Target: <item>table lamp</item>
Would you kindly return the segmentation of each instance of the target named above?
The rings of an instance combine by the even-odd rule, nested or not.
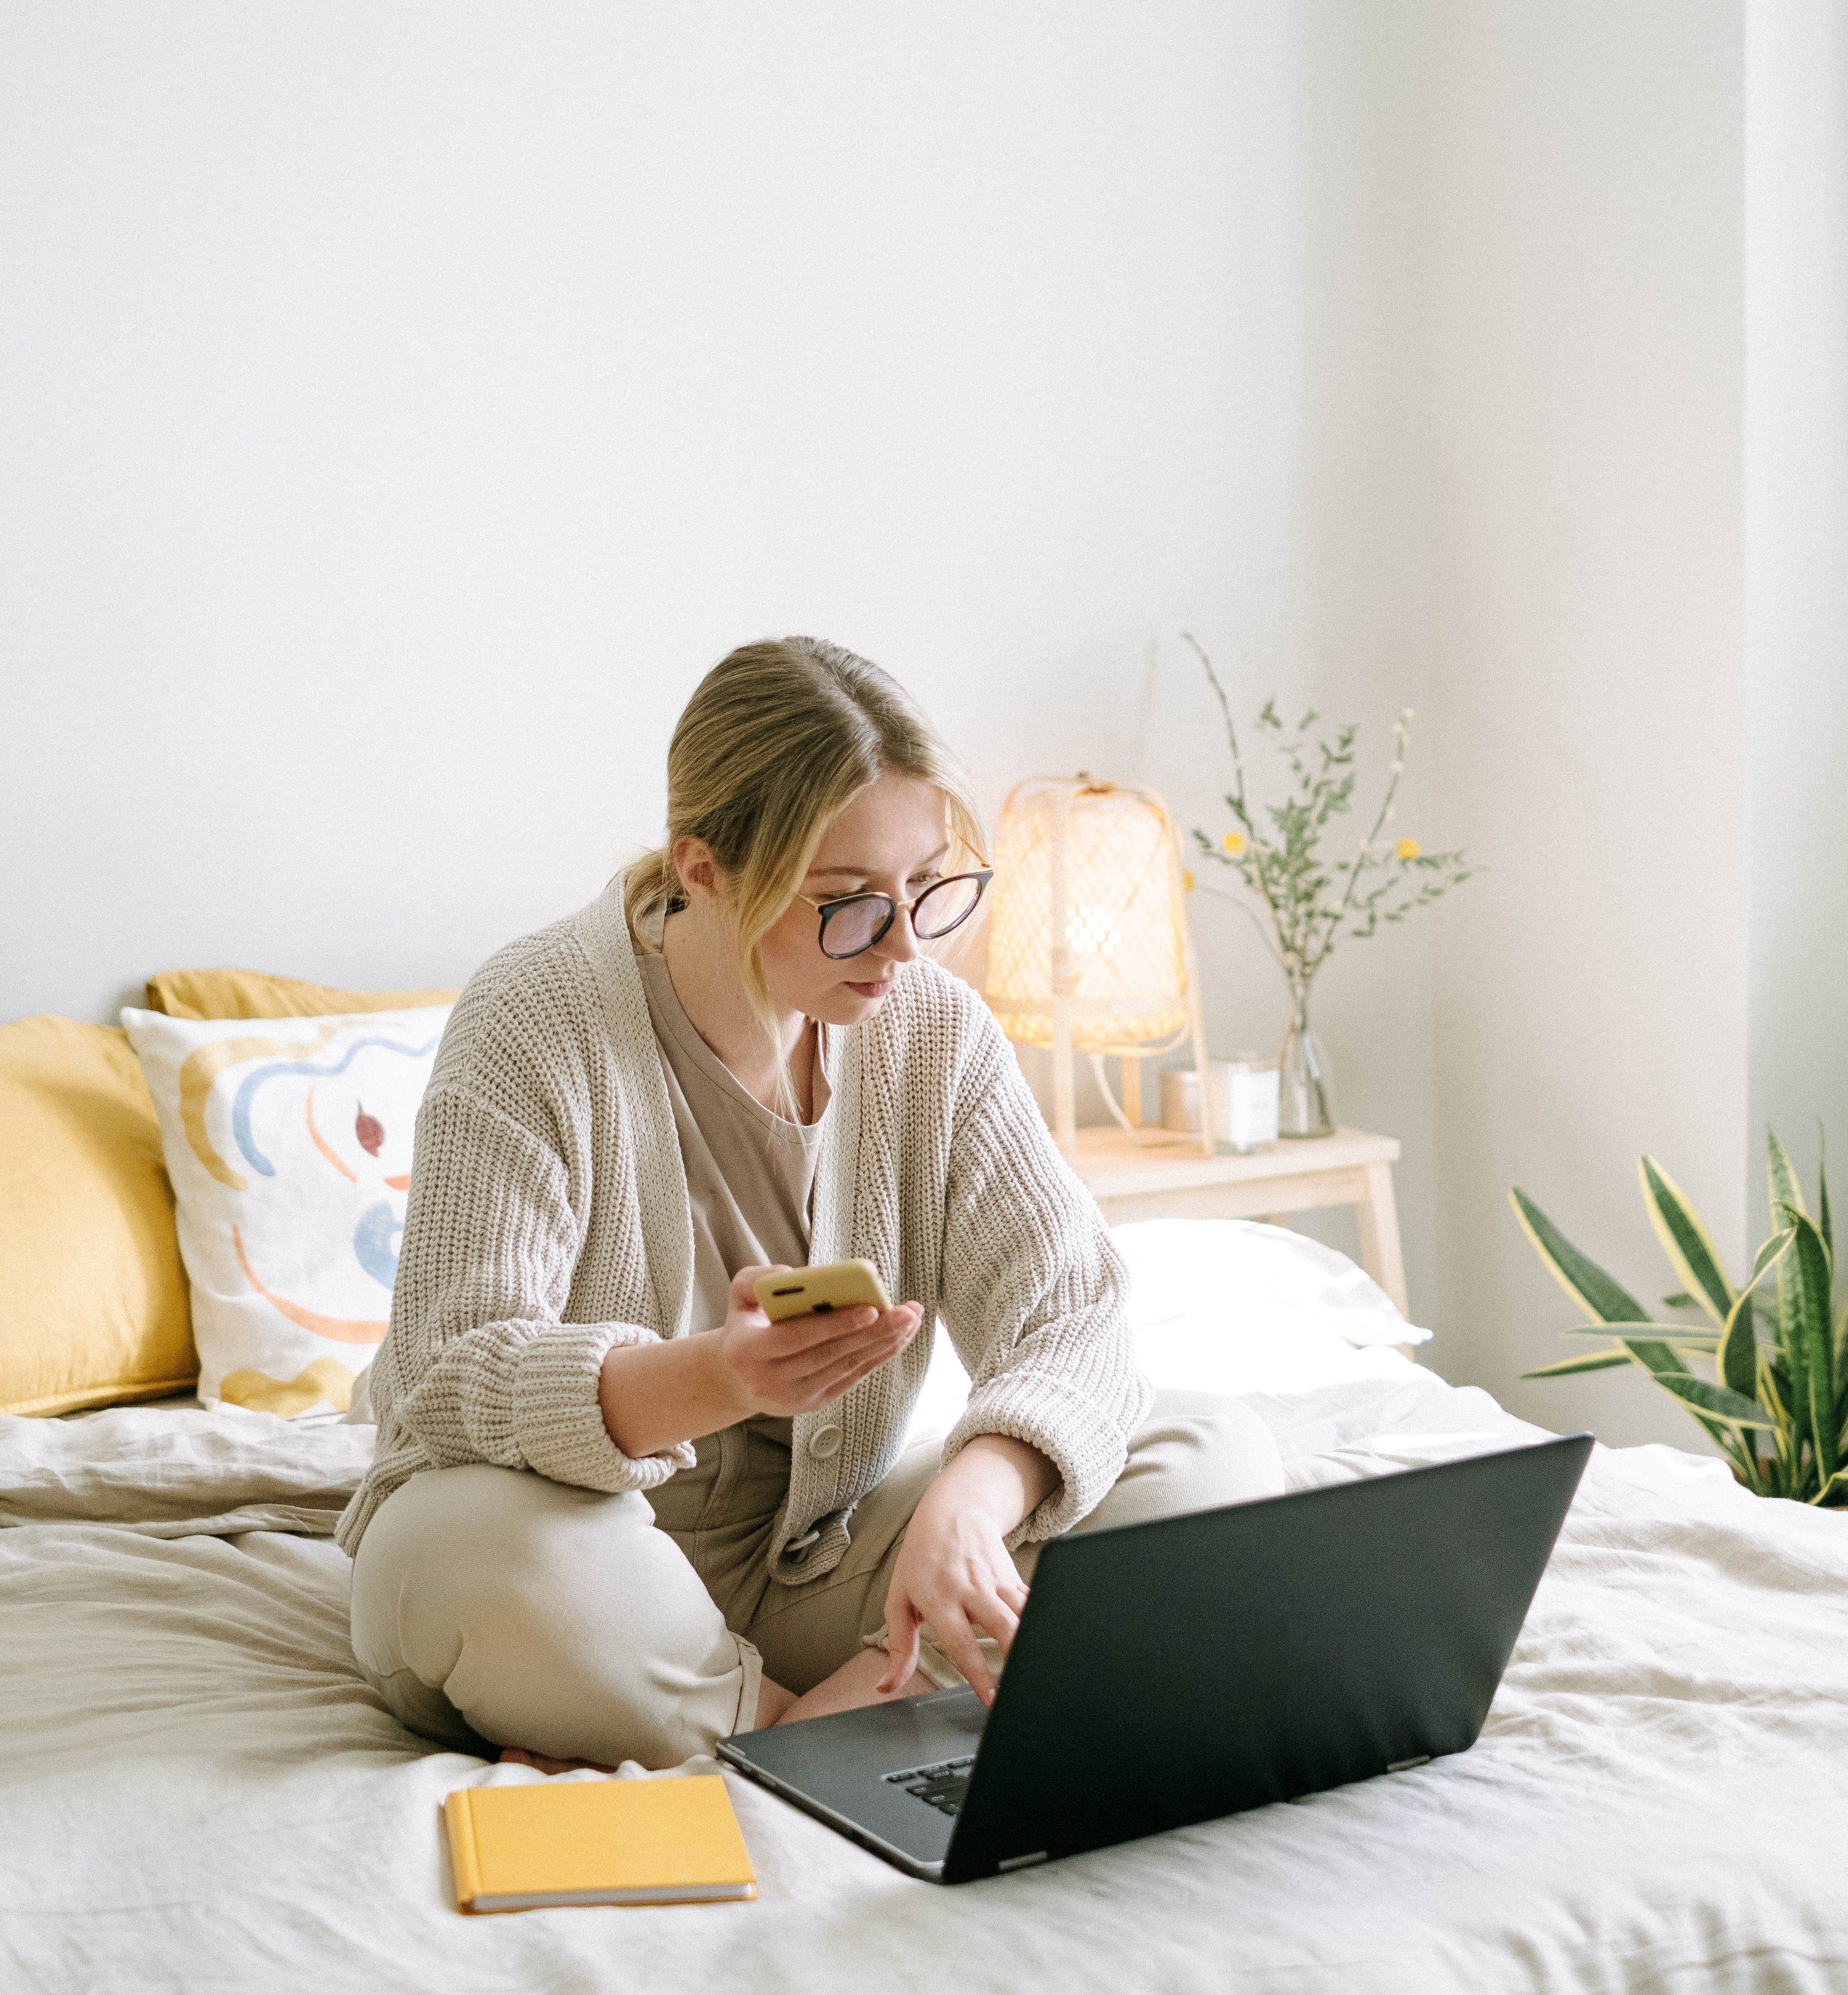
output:
[[[998,831],[986,996],[1005,1032],[1015,1042],[1050,1047],[1053,1056],[1053,1134],[1068,1160],[1076,1154],[1073,1056],[1088,1054],[1112,1114],[1141,1142],[1140,1059],[1191,1039],[1203,1106],[1207,1103],[1205,1040],[1178,840],[1164,801],[1152,788],[1101,781],[1082,773],[1073,778],[1027,779],[1007,796]],[[1103,1060],[1112,1054],[1122,1059],[1123,1099],[1120,1104],[1108,1083]],[[1211,1117],[1203,1112],[1200,1146],[1208,1156],[1214,1152]]]

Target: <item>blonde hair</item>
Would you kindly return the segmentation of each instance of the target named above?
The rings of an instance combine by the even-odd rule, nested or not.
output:
[[[624,904],[631,930],[685,903],[672,853],[680,839],[696,836],[709,846],[723,877],[740,979],[753,1008],[770,1032],[775,1011],[758,959],[758,943],[795,896],[829,824],[851,801],[888,769],[927,781],[945,796],[953,834],[977,864],[984,863],[980,816],[953,754],[897,682],[878,666],[837,644],[802,635],[740,645],[715,665],[696,689],[676,725],[668,747],[666,840],[627,870]]]

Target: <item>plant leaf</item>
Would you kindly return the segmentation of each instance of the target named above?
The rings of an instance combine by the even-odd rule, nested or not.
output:
[[[1719,1324],[1726,1323],[1734,1298],[1716,1248],[1699,1217],[1681,1192],[1651,1156],[1646,1155],[1639,1159],[1639,1171],[1651,1221],[1664,1247],[1689,1289]]]
[[[1692,1295],[1684,1290],[1663,1296],[1662,1300],[1664,1307],[1672,1310],[1697,1310],[1702,1306]]]
[[[1779,1205],[1791,1205],[1798,1214],[1805,1213],[1800,1183],[1788,1153],[1774,1131],[1767,1129],[1767,1173],[1771,1205],[1774,1216]]]
[[[1766,1461],[1757,1452],[1756,1433],[1740,1429],[1721,1430],[1738,1446],[1736,1465],[1746,1486],[1757,1495],[1765,1495],[1776,1493],[1768,1483]]]
[[[1832,1221],[1826,1173],[1826,1138],[1823,1127],[1819,1119],[1819,1197],[1818,1228],[1824,1245],[1828,1252],[1832,1273],[1833,1267],[1833,1243]]]
[[[1838,1489],[1842,1491],[1845,1500],[1848,1500],[1848,1468],[1838,1471],[1824,1484],[1815,1496],[1809,1499],[1813,1505],[1822,1506],[1828,1505],[1832,1495]]]
[[[1691,1330],[1679,1324],[1644,1320],[1602,1322],[1570,1327],[1561,1334],[1575,1336],[1616,1335],[1636,1332],[1657,1332],[1664,1341],[1698,1347],[1705,1344],[1718,1345],[1720,1333],[1718,1330]]]
[[[1646,1321],[1647,1312],[1623,1288],[1570,1244],[1544,1214],[1518,1187],[1510,1190],[1510,1203],[1523,1230],[1553,1276],[1587,1314],[1609,1324]]]
[[[1795,1228],[1787,1227],[1764,1241],[1757,1251],[1748,1281],[1733,1304],[1719,1345],[1716,1365],[1722,1383],[1746,1396],[1752,1396],[1757,1385],[1759,1360],[1756,1324],[1764,1304],[1754,1292],[1764,1276],[1780,1263],[1795,1238]]]
[[[1772,1415],[1774,1429],[1781,1437],[1789,1427],[1788,1410],[1781,1396],[1773,1366],[1761,1351],[1757,1384],[1757,1397]]]
[[[1756,1401],[1721,1386],[1688,1375],[1657,1374],[1657,1382],[1685,1403],[1733,1427],[1770,1430],[1774,1422]]]
[[[1829,1257],[1818,1228],[1808,1217],[1786,1205],[1795,1225],[1796,1236],[1791,1253],[1781,1268],[1781,1299],[1788,1298],[1786,1331],[1796,1348],[1786,1347],[1786,1359],[1791,1364],[1796,1408],[1800,1417],[1807,1415],[1812,1449],[1820,1480],[1826,1484],[1839,1467],[1839,1424],[1836,1407],[1832,1344],[1831,1273]]]
[[[1719,1331],[1690,1332],[1674,1324],[1654,1323],[1635,1325],[1603,1324],[1570,1327],[1562,1334],[1575,1337],[1608,1337],[1617,1332],[1635,1330],[1659,1331],[1664,1341],[1678,1351],[1690,1351],[1708,1356],[1717,1352],[1722,1341]]]
[[[1716,1355],[1716,1368],[1721,1383],[1743,1398],[1754,1397],[1757,1370],[1757,1345],[1750,1290],[1742,1291],[1729,1313]]]
[[[1771,1494],[1788,1495],[1796,1488],[1798,1481],[1796,1452],[1788,1410],[1781,1391],[1770,1351],[1760,1346],[1757,1397],[1773,1418],[1773,1455],[1770,1467]]]
[[[1660,1382],[1674,1377],[1692,1377],[1687,1367],[1670,1344],[1661,1340],[1619,1335],[1618,1341]],[[1628,1326],[1613,1326],[1612,1334],[1615,1334]]]
[[[1689,1411],[1716,1444],[1725,1448],[1733,1431],[1700,1408],[1680,1390],[1682,1385],[1702,1386],[1709,1391],[1715,1389],[1692,1374],[1683,1359],[1668,1343],[1654,1339],[1620,1336],[1619,1341],[1655,1379],[1688,1405]],[[1624,1326],[1613,1326],[1613,1334],[1617,1334]]]
[[[1746,1285],[1747,1291],[1754,1290],[1788,1249],[1795,1236],[1794,1227],[1786,1227],[1771,1235],[1760,1247],[1755,1257],[1751,1273]]]
[[[1555,1377],[1626,1365],[1633,1361],[1627,1350],[1593,1353],[1584,1357],[1568,1359],[1520,1375],[1524,1380]]]

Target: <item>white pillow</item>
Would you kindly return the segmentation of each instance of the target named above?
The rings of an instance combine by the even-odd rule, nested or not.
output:
[[[1253,1222],[1176,1219],[1131,1223],[1111,1230],[1131,1273],[1129,1320],[1139,1365],[1157,1388],[1238,1394],[1304,1391],[1342,1380],[1387,1375],[1414,1375],[1394,1346],[1425,1341],[1431,1333],[1409,1325],[1382,1289],[1345,1255],[1286,1229]],[[947,1433],[966,1404],[969,1381],[946,1336],[939,1334],[910,1431],[912,1439]]]
[[[386,1329],[411,1164],[414,1124],[449,1007],[290,1019],[193,1021],[126,1008],[121,1016],[153,1095],[175,1199],[180,1245],[191,1281],[194,1337],[201,1365],[198,1396],[291,1416],[343,1412]]]
[[[1131,1321],[1138,1328],[1180,1317],[1203,1314],[1240,1329],[1279,1319],[1296,1327],[1312,1320],[1352,1345],[1396,1344],[1425,1341],[1431,1333],[1410,1325],[1383,1289],[1346,1255],[1295,1231],[1254,1221],[1166,1219],[1127,1224],[1112,1229],[1112,1238],[1129,1268],[1132,1287]]]

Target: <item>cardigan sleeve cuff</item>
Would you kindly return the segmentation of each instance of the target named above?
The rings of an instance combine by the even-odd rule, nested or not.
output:
[[[1060,1378],[1031,1370],[1005,1373],[977,1387],[944,1444],[942,1458],[946,1466],[968,1442],[983,1434],[997,1434],[1030,1444],[1049,1458],[1060,1476],[1060,1484],[1006,1537],[1008,1549],[1058,1536],[1080,1522],[1097,1506],[1120,1476],[1128,1458],[1128,1434],[1091,1399]]]
[[[513,1390],[514,1437],[519,1454],[532,1469],[555,1481],[610,1493],[656,1488],[680,1469],[695,1465],[696,1452],[691,1442],[678,1442],[658,1453],[639,1458],[627,1456],[612,1440],[603,1422],[598,1393],[603,1361],[612,1348],[660,1341],[654,1332],[639,1325],[606,1323],[562,1325],[525,1344],[516,1361]]]

